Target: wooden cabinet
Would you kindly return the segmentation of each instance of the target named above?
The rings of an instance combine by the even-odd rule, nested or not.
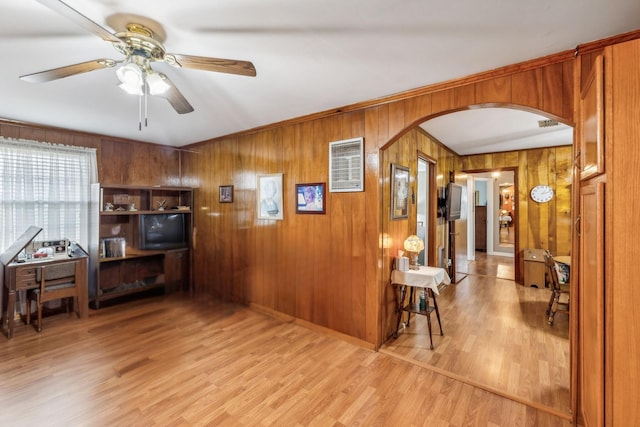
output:
[[[527,287],[534,287],[543,288],[547,287],[546,282],[546,268],[544,254],[544,249],[530,249],[528,248],[524,250],[524,285]]]
[[[637,274],[640,236],[640,217],[635,195],[640,192],[640,101],[640,39],[606,47],[595,61],[594,68],[582,89],[577,141],[581,159],[574,184],[579,187],[578,200],[577,277],[572,275],[571,301],[578,301],[572,308],[571,316],[577,316],[577,321],[571,322],[577,337],[577,370],[577,404],[578,424],[590,427],[627,425],[640,418],[640,360],[637,356],[640,340],[640,317],[637,313],[640,300],[640,291],[634,280]],[[597,84],[598,74],[602,74],[602,96],[585,95],[590,91],[589,85]],[[591,112],[603,110],[603,122],[594,127]]]
[[[97,309],[101,301],[133,293],[160,287],[164,287],[166,291],[185,290],[190,289],[190,249],[191,241],[193,192],[191,188],[167,187],[103,186],[100,193],[100,257],[98,283],[91,296]],[[164,234],[151,228],[155,223],[158,228],[168,223],[169,219],[179,224],[175,232]]]
[[[188,284],[189,284],[191,275],[190,272],[189,252],[187,248],[167,251],[164,256],[164,264],[165,284],[168,290],[172,291],[176,291],[180,290],[185,291],[189,290]]]
[[[604,185],[603,178],[580,187],[580,209],[582,213],[580,224],[580,262],[579,267],[581,296],[579,300],[579,322],[580,364],[583,368],[580,374],[580,384],[582,385],[581,404],[583,418],[589,426],[596,426],[603,425],[605,364],[604,359],[604,327],[605,323],[604,294],[604,252],[603,248],[604,236]]]
[[[604,269],[605,238],[604,233],[604,187],[607,179],[604,166],[604,155],[605,135],[603,125],[606,111],[604,87],[604,55],[597,55],[581,90],[578,128],[577,182],[579,186],[578,201],[579,216],[578,241],[578,280],[572,280],[572,300],[578,300],[578,310],[574,309],[570,315],[578,314],[577,330],[578,398],[578,423],[586,426],[597,427],[605,425],[605,330],[606,326],[604,306],[605,290]]]
[[[487,206],[475,206],[475,251],[486,251],[487,247]]]
[[[581,91],[580,102],[580,120],[581,126],[579,136],[579,170],[581,179],[586,179],[590,177],[604,172],[604,108],[604,72],[603,55],[598,55],[595,59],[593,66],[589,74],[585,84]]]

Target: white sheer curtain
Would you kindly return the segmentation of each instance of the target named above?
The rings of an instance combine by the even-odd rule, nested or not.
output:
[[[4,138],[0,137],[0,253],[10,246],[31,224],[44,228],[36,240],[52,240],[64,238],[80,243],[84,248],[89,248],[94,232],[91,228],[96,220],[91,217],[92,195],[92,184],[97,183],[97,165],[95,149]]]

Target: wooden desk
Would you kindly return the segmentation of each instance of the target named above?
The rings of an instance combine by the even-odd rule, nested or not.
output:
[[[431,314],[435,310],[440,330],[440,334],[443,335],[438,306],[437,305],[436,297],[439,293],[438,286],[441,283],[451,284],[451,281],[445,269],[441,268],[420,266],[418,270],[400,271],[393,269],[391,279],[392,285],[397,286],[399,292],[398,303],[396,308],[397,318],[396,330],[393,338],[397,338],[402,316],[404,312],[408,312],[408,317],[407,326],[409,326],[411,313],[424,315],[427,317],[430,343],[430,348],[434,349],[432,337]],[[426,309],[422,310],[420,308],[419,303],[414,303],[414,292],[416,288],[426,290],[427,296]],[[407,287],[411,287],[409,303],[405,305]],[[429,302],[429,298],[433,300],[433,306]]]
[[[3,300],[3,321],[2,325],[6,328],[7,334],[7,338],[12,338],[14,329],[14,325],[16,304],[16,292],[37,288],[39,284],[36,279],[36,274],[38,269],[43,266],[72,261],[76,261],[76,281],[77,285],[80,289],[80,294],[78,300],[80,317],[85,319],[88,315],[88,256],[84,255],[70,257],[65,254],[57,255],[52,258],[36,261],[34,260],[22,263],[12,262],[4,266],[4,281],[3,291],[5,294]]]

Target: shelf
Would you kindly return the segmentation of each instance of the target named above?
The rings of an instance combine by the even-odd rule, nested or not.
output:
[[[126,251],[125,251],[127,255],[122,257],[106,257],[100,258],[100,263],[114,262],[123,260],[140,258],[156,256],[160,255],[164,255],[169,250],[157,250],[141,251],[127,246]]]
[[[99,258],[99,270],[97,285],[92,296],[97,309],[100,305],[100,301],[155,288],[163,288],[168,292],[176,290],[191,290],[191,237],[193,225],[193,189],[184,187],[137,186],[128,185],[101,185],[100,197],[99,230],[100,241],[111,244],[108,248],[104,245],[104,254],[126,254],[125,256],[105,257]],[[184,223],[186,235],[185,248],[157,249],[146,250],[140,249],[140,242],[146,222],[144,216],[150,216],[152,220],[158,219],[158,215],[181,216]],[[108,204],[113,210],[105,210]],[[158,210],[159,206],[165,206],[164,210]],[[115,239],[112,247],[110,239]],[[127,245],[123,251],[123,241]]]
[[[403,311],[409,312],[411,313],[418,314],[427,315],[435,310],[435,306],[428,306],[426,310],[420,310],[419,305],[419,303],[415,303],[413,304],[409,304],[404,307],[403,306]]]
[[[164,283],[158,284],[147,284],[137,283],[130,286],[131,287],[121,288],[115,288],[112,290],[105,290],[101,296],[100,300],[106,300],[115,298],[136,293],[145,291],[164,287]]]
[[[187,212],[191,210],[192,203],[193,189],[182,187],[143,187],[123,185],[101,185],[100,205],[101,215],[138,215],[142,213],[158,213],[170,211],[174,211]],[[107,204],[112,205],[114,210],[106,210]],[[165,211],[157,210],[164,203]],[[133,205],[137,210],[128,210]],[[187,208],[185,209],[174,209],[179,206]],[[115,210],[118,208],[124,208],[121,210]]]
[[[167,209],[162,211],[158,210],[137,210],[133,211],[127,210],[116,211],[118,210],[110,211],[101,211],[99,215],[110,216],[121,216],[138,215],[145,214],[143,215],[155,214],[180,213],[192,213],[191,209]]]
[[[186,187],[157,186],[143,186],[120,184],[105,184],[100,186],[104,189],[124,190],[137,191],[176,191],[192,191],[192,188]]]

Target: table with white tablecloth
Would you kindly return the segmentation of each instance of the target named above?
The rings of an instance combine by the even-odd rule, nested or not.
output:
[[[431,349],[433,349],[432,331],[430,314],[435,311],[440,329],[441,336],[443,333],[436,297],[439,293],[438,286],[443,283],[450,284],[451,280],[446,270],[442,268],[423,266],[419,266],[418,269],[412,269],[407,271],[393,270],[391,277],[391,283],[398,288],[399,296],[396,310],[397,316],[397,323],[394,337],[398,337],[398,331],[404,311],[408,313],[407,327],[409,326],[411,313],[424,315],[427,317]],[[419,302],[414,304],[414,293],[415,289],[424,289],[426,293],[426,306],[421,308]],[[405,305],[405,301],[408,288],[411,287],[409,303]],[[429,299],[433,301],[433,305],[430,304]]]

